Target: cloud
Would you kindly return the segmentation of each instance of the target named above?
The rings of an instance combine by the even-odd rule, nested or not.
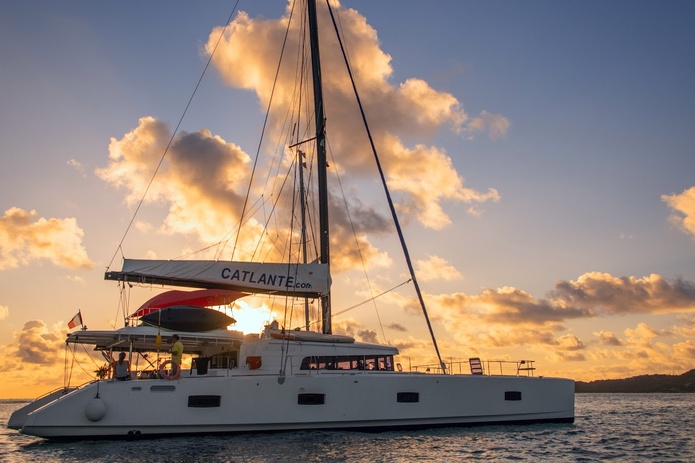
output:
[[[601,316],[636,314],[659,314],[695,311],[695,283],[680,279],[669,282],[657,274],[642,278],[630,277],[617,277],[604,273],[593,272],[582,275],[575,281],[559,281],[545,298],[537,298],[520,289],[506,286],[498,289],[487,288],[476,294],[457,293],[428,295],[427,300],[433,318],[440,320],[451,333],[473,332],[470,327],[484,325],[492,330],[487,342],[493,345],[506,342],[517,343],[516,338],[532,336],[539,343],[556,343],[555,336],[565,330],[565,323],[570,320],[595,318]],[[611,333],[601,331],[594,334],[602,344],[617,345],[621,342]],[[414,313],[415,308],[402,302],[398,304],[410,313]],[[515,333],[505,333],[506,327],[515,327]],[[493,339],[499,334],[499,341]]]
[[[550,356],[553,361],[561,363],[568,362],[576,362],[585,361],[586,357],[583,352],[569,351],[553,350]]]
[[[490,188],[486,193],[463,187],[463,180],[453,167],[451,158],[441,149],[418,144],[412,148],[405,147],[398,138],[386,134],[383,139],[388,146],[388,184],[391,189],[402,194],[398,202],[398,212],[417,217],[422,224],[432,229],[441,229],[450,224],[450,219],[441,205],[444,200],[478,204],[490,201],[497,202],[501,198],[497,190]]]
[[[426,226],[438,229],[451,223],[442,206],[444,202],[476,203],[499,200],[499,195],[494,188],[481,192],[465,187],[463,179],[454,168],[450,157],[440,148],[425,145],[407,146],[405,138],[430,136],[444,126],[455,132],[488,130],[492,137],[502,136],[508,125],[504,117],[485,112],[476,121],[470,121],[458,100],[451,94],[434,89],[422,79],[411,78],[398,85],[389,82],[392,75],[391,57],[380,49],[376,32],[356,10],[343,8],[335,1],[332,6],[340,10],[341,28],[350,49],[351,65],[375,142],[392,191],[400,196],[398,202],[404,214],[411,214]],[[284,117],[296,100],[295,66],[281,66],[275,83],[279,45],[283,41],[289,19],[288,15],[278,19],[252,18],[242,11],[228,27],[213,58],[213,63],[227,84],[256,92],[261,107],[267,108],[273,88],[273,108]],[[374,172],[374,159],[355,104],[352,87],[345,72],[324,72],[323,83],[330,149],[338,160],[333,169],[346,171],[354,181]],[[324,29],[321,36],[323,69],[344,70],[344,63],[331,31]],[[298,39],[299,21],[293,20],[285,46],[285,56],[296,56],[302,45]],[[210,54],[218,41],[223,28],[216,28],[210,35],[205,50]],[[283,121],[270,118],[269,132],[280,133]],[[324,23],[330,23],[327,10],[321,6],[319,13]]]
[[[165,202],[169,208],[162,231],[169,233],[196,234],[204,243],[212,243],[220,239],[220,230],[230,230],[239,219],[243,204],[245,179],[250,173],[250,158],[240,147],[204,130],[193,133],[180,132],[169,147],[155,178],[144,197],[147,203]],[[142,117],[138,126],[119,140],[112,138],[109,147],[109,162],[107,166],[96,170],[98,176],[115,187],[125,190],[127,204],[137,204],[143,196],[172,136],[167,125],[150,117]],[[138,222],[138,229],[147,230],[150,226]]]
[[[609,346],[613,346],[618,347],[624,344],[616,337],[614,333],[605,331],[600,331],[592,333],[598,338],[600,344]]]
[[[633,277],[617,277],[595,272],[582,275],[575,281],[560,281],[545,298],[537,298],[522,290],[513,287],[487,288],[476,294],[454,293],[425,296],[431,320],[442,324],[450,335],[455,337],[459,345],[488,349],[519,347],[539,349],[552,356],[552,352],[560,352],[564,361],[578,361],[583,359],[588,351],[595,352],[579,336],[566,332],[568,320],[592,319],[631,314],[657,314],[692,312],[695,307],[694,283],[679,279],[668,282],[656,274],[641,278]],[[615,348],[629,348],[629,353],[639,359],[637,348],[665,351],[670,348],[660,345],[666,337],[692,337],[695,319],[683,318],[682,324],[670,330],[656,330],[643,323],[625,331],[624,339],[619,339],[614,333],[606,331],[594,332],[599,345]],[[405,313],[414,314],[419,311],[415,304],[404,298],[397,303]]]
[[[61,360],[64,348],[65,331],[50,331],[43,321],[39,320],[33,320],[25,323],[23,329],[15,334],[16,341],[14,346],[11,346],[10,351],[23,363],[43,365],[53,365]]]
[[[485,110],[480,113],[478,117],[472,119],[464,131],[466,135],[467,139],[472,139],[475,133],[488,131],[488,137],[494,141],[498,140],[506,136],[510,126],[509,120],[504,116],[497,114],[493,114]]]
[[[685,338],[695,338],[695,317],[679,316],[677,318],[680,324],[673,327],[672,330],[676,335],[681,336]]]
[[[0,305],[0,320],[2,320],[8,317],[9,315],[9,308],[8,306]]]
[[[13,207],[5,211],[4,216],[0,217],[0,270],[27,265],[32,261],[45,259],[58,266],[76,269],[89,269],[94,265],[88,257],[82,242],[84,233],[77,223],[75,218],[52,219],[38,218],[35,210],[27,211]]]
[[[482,203],[499,201],[500,195],[493,187],[481,192],[466,186],[448,154],[440,147],[407,143],[406,138],[424,138],[447,126],[451,131],[482,130],[478,121],[471,121],[454,96],[437,90],[421,79],[409,79],[398,85],[391,84],[391,57],[380,49],[376,32],[356,10],[341,9],[341,24],[351,46],[352,66],[372,123],[372,130],[387,179],[403,221],[415,218],[429,228],[440,229],[452,223],[444,207],[448,203],[466,203],[473,214],[480,214]],[[205,245],[217,243],[226,230],[235,237],[241,217],[252,168],[251,157],[237,145],[205,130],[173,136],[168,125],[151,117],[142,117],[136,127],[119,139],[111,139],[108,165],[95,171],[100,178],[125,192],[126,202],[133,207],[142,200],[169,208],[162,226],[154,226],[160,233],[177,233],[195,236]],[[258,163],[240,237],[236,241],[235,259],[275,260],[290,252],[299,253],[298,220],[288,212],[298,201],[283,175],[293,169],[294,155],[281,147],[271,163]],[[242,11],[227,29],[213,61],[226,84],[256,92],[260,107],[267,108],[277,69],[278,45],[283,42],[288,16],[277,19],[251,18]],[[381,187],[374,191],[375,163],[346,74],[324,72],[325,103],[329,117],[329,176],[341,178],[341,188],[379,193],[364,195],[385,210]],[[329,200],[333,270],[339,272],[360,265],[386,267],[393,263],[387,253],[373,246],[372,237],[395,232],[388,217],[370,204],[351,201],[349,215],[338,189],[330,189]],[[295,67],[282,66],[273,93],[273,106],[265,138],[269,144],[261,149],[262,153],[277,151],[276,139],[287,140],[284,115],[296,104]],[[335,51],[335,42],[326,35],[323,39],[324,68],[343,69],[342,56]],[[285,54],[290,56],[301,47],[296,33],[299,25],[293,23]],[[497,136],[503,131],[499,116],[486,113],[482,117]],[[217,28],[211,32],[205,49],[209,54],[223,29]],[[306,243],[310,249],[317,249],[315,230]],[[135,228],[141,231],[153,226],[140,221]],[[288,229],[291,222],[295,228],[291,234],[279,231]],[[273,211],[274,219],[268,222],[267,211]],[[309,188],[315,176],[308,172]],[[158,173],[150,186],[155,167]],[[324,7],[319,12],[328,20]],[[261,235],[265,242],[257,246]],[[215,257],[222,258],[219,248]],[[313,154],[308,152],[310,166]]]
[[[402,332],[407,332],[408,330],[406,327],[398,323],[392,323],[386,326],[388,328],[395,331]]]
[[[68,165],[72,167],[79,173],[84,177],[86,177],[85,166],[78,161],[74,159],[70,159],[67,163]]]
[[[661,332],[654,329],[645,323],[641,322],[633,329],[629,328],[624,331],[627,339],[626,342],[628,344],[642,346],[650,346],[653,340],[668,333],[669,332]]]
[[[686,341],[679,343],[673,345],[673,350],[676,357],[683,360],[685,364],[690,364],[691,366],[694,359],[695,361],[695,341],[691,340],[686,340]]]
[[[356,320],[352,318],[344,318],[346,319],[333,320],[332,324],[333,332],[338,334],[356,337],[361,328],[362,324]]]
[[[477,295],[467,295],[463,293],[446,294],[433,297],[433,301],[450,317],[457,318],[463,317],[472,320],[478,320],[482,323],[493,323],[507,325],[547,325],[559,323],[569,319],[588,318],[592,316],[591,310],[568,306],[559,300],[537,299],[522,290],[511,287],[504,287],[499,289],[485,289]]]
[[[665,195],[661,195],[661,200],[665,202],[675,212],[670,218],[672,222],[676,224],[686,233],[695,236],[695,185],[679,194]]]
[[[333,195],[329,195],[329,209],[331,228],[331,259],[332,271],[341,272],[363,264],[369,267],[385,268],[391,265],[392,261],[388,254],[375,247],[369,240],[368,235],[382,235],[391,230],[390,221],[379,214],[372,208],[367,206],[356,200],[352,200],[348,207],[349,213],[344,202],[340,201]]]
[[[376,332],[377,331],[371,330],[360,330],[357,334],[359,338],[362,342],[373,343],[379,343],[380,341]]]
[[[552,296],[565,304],[594,313],[614,314],[665,313],[695,310],[695,283],[681,279],[676,279],[670,282],[666,281],[662,276],[655,274],[639,278],[633,276],[627,277],[616,277],[606,273],[592,272],[581,275],[576,281],[560,281],[556,283]]]
[[[418,267],[417,272],[420,280],[424,281],[439,280],[450,281],[461,280],[463,277],[456,269],[444,259],[435,255],[428,255],[427,260],[420,260],[416,261],[417,267]]]

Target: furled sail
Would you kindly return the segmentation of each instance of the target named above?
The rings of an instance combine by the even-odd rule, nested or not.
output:
[[[327,264],[314,263],[301,264],[187,260],[156,260],[124,259],[123,267],[120,272],[106,272],[104,279],[140,283],[211,289],[228,289],[252,293],[264,293],[302,297],[318,297],[329,292],[330,280]]]

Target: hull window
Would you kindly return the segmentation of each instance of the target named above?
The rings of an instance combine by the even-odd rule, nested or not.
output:
[[[415,403],[419,402],[419,393],[417,392],[401,392],[397,393],[397,402],[404,403]]]
[[[298,395],[298,405],[321,405],[325,404],[325,394],[311,393],[303,393]]]
[[[188,397],[188,407],[199,408],[205,408],[220,407],[221,397],[217,395],[195,395]]]
[[[505,391],[505,400],[510,401],[518,401],[522,400],[522,398],[521,391]]]

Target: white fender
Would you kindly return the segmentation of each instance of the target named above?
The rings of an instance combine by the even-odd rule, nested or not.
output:
[[[101,398],[96,397],[88,403],[85,409],[85,414],[88,420],[95,422],[99,421],[105,416],[107,409],[105,404]]]

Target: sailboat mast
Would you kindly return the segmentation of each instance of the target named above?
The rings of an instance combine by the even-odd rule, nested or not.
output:
[[[309,32],[311,55],[315,114],[317,161],[318,192],[319,206],[320,262],[330,267],[328,204],[327,173],[327,167],[325,137],[325,127],[321,75],[316,0],[307,0]],[[323,334],[332,334],[331,322],[330,293],[330,288],[328,293],[321,296],[322,330]]]

